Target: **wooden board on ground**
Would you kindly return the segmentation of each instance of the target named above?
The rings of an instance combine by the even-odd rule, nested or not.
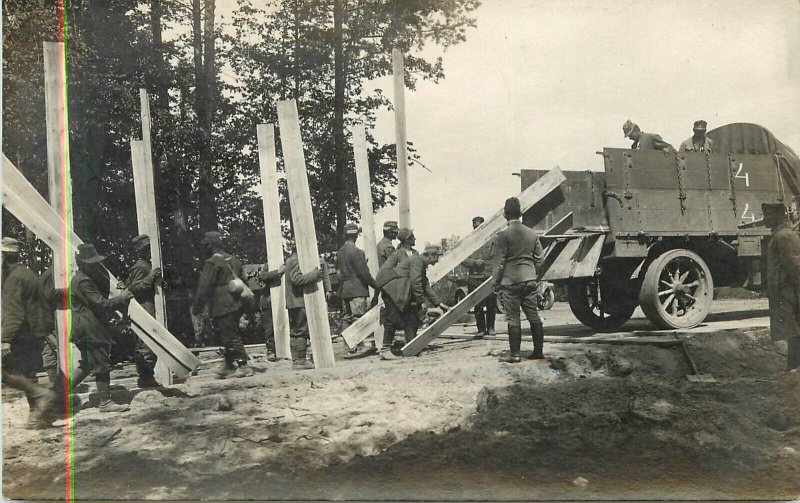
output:
[[[77,246],[83,242],[71,229],[67,231],[62,217],[53,209],[10,161],[3,153],[2,180],[3,205],[24,225],[33,232],[51,248],[63,242],[68,243],[70,254],[77,252]],[[172,334],[145,311],[136,301],[132,300],[129,306],[128,314],[131,320],[133,330],[179,378],[185,376],[199,365],[200,360],[181,344]],[[117,284],[117,280],[109,271],[111,285]]]
[[[454,323],[462,319],[468,312],[471,309],[486,298],[492,291],[493,279],[489,278],[448,311],[430,325],[402,348],[403,356],[414,356],[420,353],[425,347]]]
[[[283,154],[286,169],[287,183],[294,227],[295,239],[301,271],[305,273],[320,267],[320,260],[313,216],[297,108],[294,100],[278,101],[277,105]],[[304,300],[315,365],[317,369],[334,367],[335,362],[331,340],[326,298],[319,282],[304,288]]]
[[[353,129],[353,145],[359,200],[361,226],[363,230],[363,237],[364,249],[370,273],[374,279],[378,275],[379,267],[376,233],[374,219],[374,214],[366,137],[366,132],[363,124],[357,124]],[[375,331],[375,343],[377,348],[381,348],[383,340],[383,328],[380,324]]]
[[[49,198],[50,204],[57,213],[63,216],[63,220],[71,231],[73,220],[71,209],[71,185],[69,177],[67,146],[68,139],[67,114],[65,99],[66,83],[64,43],[43,42],[43,51],[45,90],[47,158]],[[62,372],[76,369],[79,361],[79,351],[74,345],[70,346],[68,332],[68,320],[67,311],[57,311],[56,318],[58,349],[58,365]],[[67,250],[65,242],[59,242],[53,248],[53,275],[56,288],[66,289],[70,278],[70,272],[74,267],[72,254]]]
[[[277,163],[275,148],[274,125],[270,124],[258,124],[257,129],[258,150],[261,181],[261,191],[264,219],[268,268],[272,270],[277,269],[284,264],[283,247],[283,239],[281,226]],[[276,356],[282,359],[291,359],[289,320],[286,305],[285,286],[282,282],[280,285],[270,288],[270,295]]]
[[[444,277],[473,253],[491,239],[507,225],[502,209],[464,238],[460,240],[434,265],[428,268],[427,275],[431,283],[435,283]],[[559,168],[554,168],[518,195],[523,213],[560,185],[566,179]],[[375,330],[378,322],[379,305],[371,309],[368,313],[344,331],[342,335],[349,347],[353,347]]]

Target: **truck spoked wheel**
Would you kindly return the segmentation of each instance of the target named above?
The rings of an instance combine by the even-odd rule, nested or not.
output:
[[[706,318],[713,300],[713,279],[705,262],[697,253],[684,249],[675,249],[665,253],[652,262],[648,267],[641,287],[639,300],[643,311],[650,321],[662,328],[690,328],[699,324]]]
[[[580,278],[569,281],[567,285],[567,298],[571,311],[582,324],[595,329],[606,331],[617,328],[625,323],[631,316],[636,308],[636,304],[628,305],[616,305],[610,306],[605,300],[597,278]]]

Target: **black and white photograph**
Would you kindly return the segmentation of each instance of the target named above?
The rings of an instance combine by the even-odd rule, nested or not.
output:
[[[800,501],[800,155],[800,1],[789,0],[0,0],[2,7],[2,209],[0,410],[2,499],[13,501]]]

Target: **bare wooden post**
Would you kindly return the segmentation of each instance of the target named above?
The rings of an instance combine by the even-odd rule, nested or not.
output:
[[[144,204],[140,207],[137,201],[137,215],[142,209],[144,213],[144,222],[137,221],[139,225],[139,233],[148,235],[150,239],[151,263],[153,268],[163,268],[163,263],[161,251],[159,223],[155,195],[154,168],[151,139],[151,119],[148,95],[146,89],[139,89],[140,97],[142,132],[142,157],[143,163],[138,171],[143,179],[144,199]],[[156,320],[163,326],[167,327],[166,305],[161,284],[157,283],[155,287],[155,294],[154,299]],[[173,384],[173,379],[171,373],[165,364],[157,362],[155,370],[156,375],[162,384]],[[134,178],[136,178],[137,171],[134,166]]]
[[[66,104],[66,84],[64,50],[64,43],[43,42],[46,113],[46,126],[49,199],[50,204],[63,218],[65,230],[71,232],[73,222],[71,206],[71,188],[68,173],[68,126]],[[58,311],[56,315],[58,335],[58,357],[60,370],[64,373],[77,368],[78,350],[70,351],[68,332],[68,311]],[[65,239],[53,248],[53,274],[56,288],[66,289],[70,280],[69,275],[73,259]],[[66,232],[61,235],[68,236]]]
[[[373,207],[365,126],[359,123],[353,130],[353,144],[360,208],[360,219],[363,230],[364,249],[368,262],[368,267],[373,278],[377,276],[379,268]],[[383,340],[383,327],[379,326],[375,333],[375,343],[377,348],[381,349]]]
[[[398,187],[399,227],[404,228],[411,228],[410,203],[407,156],[406,112],[405,106],[404,57],[400,49],[393,49],[392,54],[394,98],[396,147],[397,153]]]
[[[319,267],[319,256],[311,203],[297,108],[294,100],[285,100],[277,103],[280,130],[294,229],[300,267],[302,271],[307,272]],[[304,289],[304,298],[315,365],[316,369],[333,367],[335,363],[330,335],[330,329],[325,296],[319,282]]]
[[[278,268],[284,264],[283,249],[283,239],[281,227],[278,181],[277,162],[275,149],[274,124],[258,124],[257,129],[258,148],[261,179],[261,190],[266,240],[267,260],[269,268],[273,270]],[[271,308],[275,342],[276,357],[282,359],[291,359],[289,321],[286,305],[285,284],[270,288]]]

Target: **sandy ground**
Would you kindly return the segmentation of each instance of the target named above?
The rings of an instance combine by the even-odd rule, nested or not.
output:
[[[701,373],[713,374],[717,383],[691,383],[685,378],[690,369],[680,347],[649,344],[596,344],[597,339],[629,338],[675,340],[674,332],[653,332],[644,319],[632,319],[620,333],[596,335],[579,326],[563,304],[544,314],[548,336],[567,336],[582,343],[547,343],[545,360],[512,365],[496,362],[508,345],[501,340],[467,340],[456,338],[474,331],[474,326],[454,326],[422,356],[389,362],[373,358],[339,362],[334,370],[296,372],[286,363],[266,363],[261,349],[253,350],[255,377],[216,382],[206,364],[197,377],[168,389],[141,391],[117,385],[115,400],[132,404],[129,412],[104,415],[91,405],[51,430],[23,430],[28,408],[24,398],[11,390],[3,391],[3,493],[9,499],[63,498],[66,481],[65,455],[70,450],[77,499],[654,499],[796,499],[800,493],[800,374],[782,373],[785,352],[768,339],[765,300],[715,302],[715,312],[702,327],[678,336],[683,338]],[[64,432],[71,427],[71,444],[68,450]],[[345,352],[341,342],[335,343],[337,357]],[[522,351],[530,351],[530,337],[526,337]],[[130,369],[122,369],[114,378],[130,375]]]

